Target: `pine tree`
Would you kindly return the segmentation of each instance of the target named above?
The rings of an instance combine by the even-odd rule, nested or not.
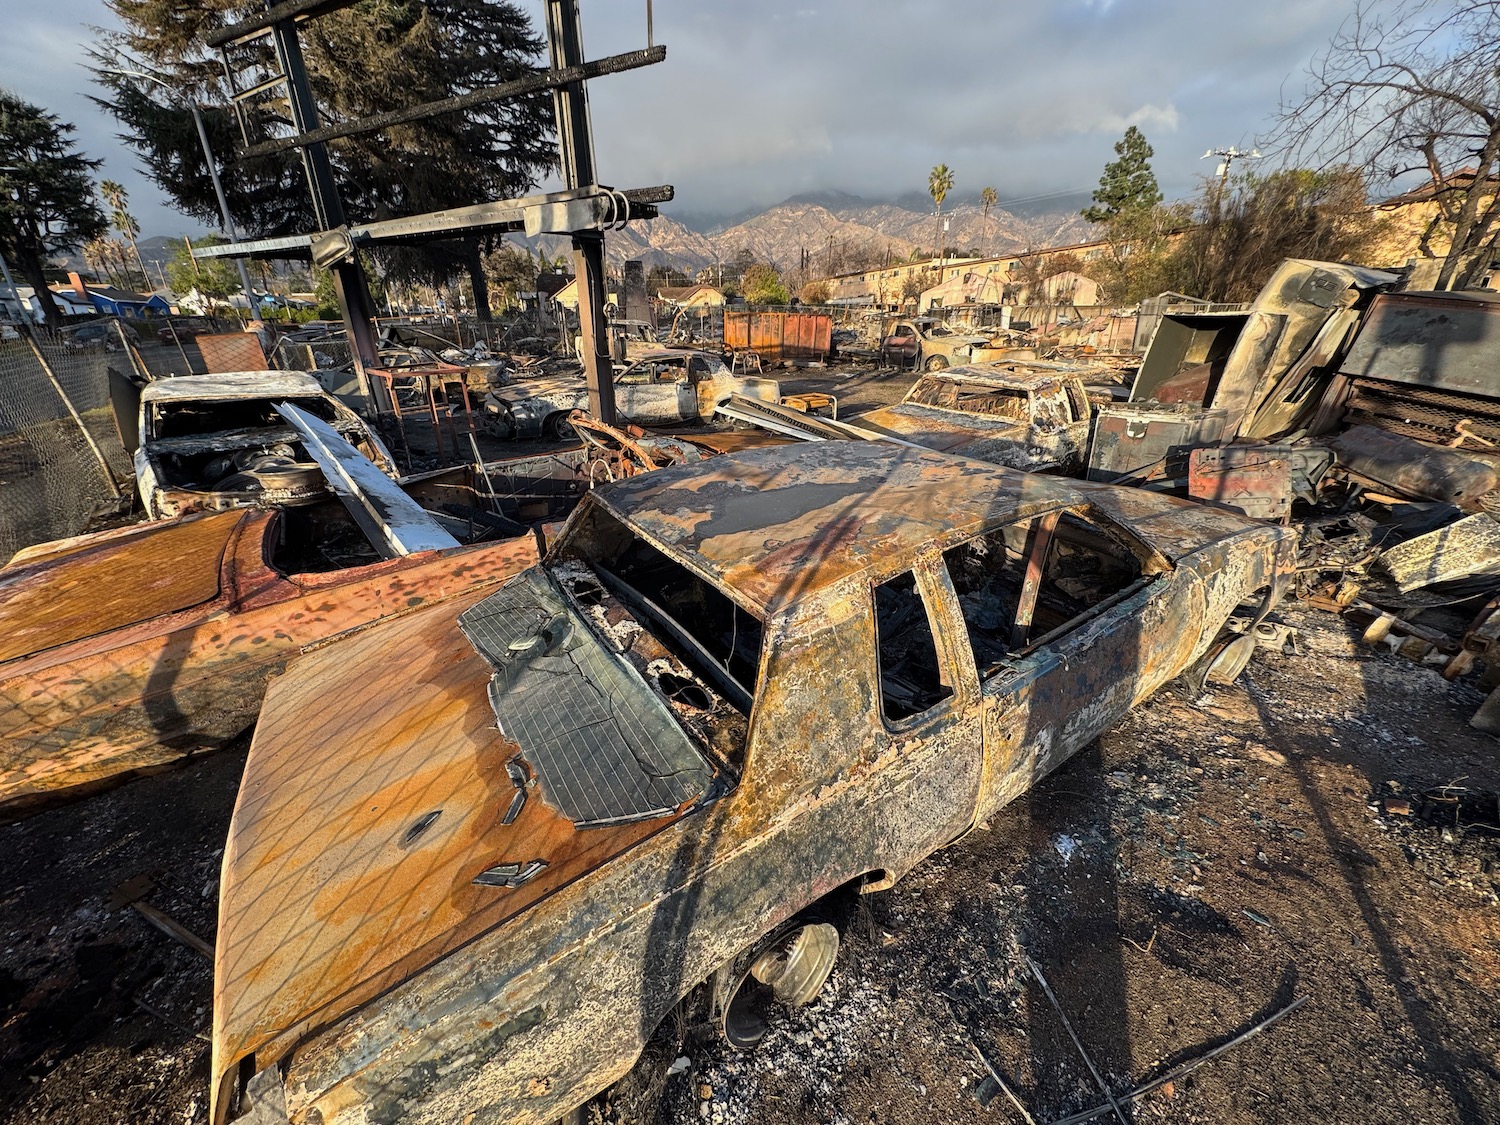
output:
[[[541,64],[543,46],[523,8],[509,0],[428,0],[424,3],[362,4],[306,22],[299,29],[314,97],[330,119],[346,120],[444,98],[523,77]],[[229,104],[217,56],[201,48],[204,35],[266,10],[251,0],[106,0],[125,30],[104,33],[91,52],[96,79],[106,93],[97,101],[121,121],[146,170],[186,214],[218,225],[216,201],[185,98],[220,106]],[[555,165],[550,95],[542,93],[331,142],[329,149],[347,215],[354,223],[439,210],[525,194]],[[297,151],[238,162],[239,127],[228,110],[209,108],[203,114],[236,224],[258,237],[314,230],[315,220]],[[383,267],[394,278],[440,284],[467,272],[483,317],[488,309],[481,255],[488,240],[471,238],[379,252]],[[279,87],[254,104],[250,122],[251,143],[290,133],[290,112]],[[178,92],[175,100],[150,83],[115,70],[150,71]]]
[[[32,286],[48,325],[57,325],[61,315],[45,279],[45,265],[52,255],[74,252],[107,230],[105,218],[94,197],[92,173],[101,163],[78,154],[69,135],[76,128],[41,108],[0,89],[0,249]]]
[[[1118,159],[1106,164],[1097,189],[1091,194],[1094,204],[1080,212],[1085,219],[1094,223],[1106,223],[1125,212],[1148,209],[1160,203],[1163,198],[1149,163],[1154,151],[1138,128],[1132,125],[1128,127],[1122,139],[1113,146]]]

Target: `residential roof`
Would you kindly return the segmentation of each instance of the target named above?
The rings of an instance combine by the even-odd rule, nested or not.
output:
[[[281,371],[247,371],[206,375],[182,376],[157,380],[149,384],[142,392],[142,401],[156,402],[216,399],[324,396],[323,388],[313,376],[303,372]]]
[[[1083,500],[1065,481],[883,442],[817,442],[761,449],[717,457],[708,462],[657,471],[595,490],[591,499],[723,588],[744,607],[760,615],[867,571],[875,581],[910,568],[917,553],[934,545],[948,546],[997,526]]]
[[[708,284],[699,283],[693,285],[677,287],[665,287],[658,289],[658,296],[662,299],[676,302],[687,301],[702,291],[718,294],[719,290]]]
[[[96,295],[117,303],[134,303],[147,304],[155,294],[143,294],[119,289],[113,286],[90,284],[88,288],[88,295]],[[60,286],[50,286],[53,292],[72,300],[88,304],[88,296],[80,296],[75,288]]]
[[[1428,182],[1416,188],[1383,201],[1379,206],[1385,208],[1430,201],[1436,198],[1439,194],[1465,192],[1469,190],[1477,174],[1477,168],[1470,166],[1451,173],[1439,183]],[[1491,175],[1488,180],[1488,186],[1500,191],[1500,176]]]

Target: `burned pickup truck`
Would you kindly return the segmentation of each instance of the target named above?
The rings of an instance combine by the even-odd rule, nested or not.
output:
[[[815,996],[832,967],[838,931],[811,911],[830,895],[889,887],[923,858],[981,823],[1211,649],[1236,605],[1270,609],[1291,577],[1294,541],[1288,531],[1154,494],[1040,477],[884,442],[823,442],[764,449],[640,476],[590,493],[541,563],[503,584],[368,631],[300,658],[268,690],[233,817],[222,872],[213,1033],[213,1118],[309,1123],[553,1121],[629,1071],[656,1024],[705,980],[730,1041],[749,1047],[765,1033],[763,1004],[798,1003]]]
[[[365,422],[306,373],[258,371],[172,378],[154,381],[139,392],[138,417],[131,426],[124,423],[133,403],[116,409],[122,438],[133,457],[139,491],[148,516],[158,519],[191,513],[253,506],[278,507],[317,502],[330,496],[323,474],[303,448],[299,434],[276,412],[276,404],[289,402],[327,422],[393,478],[398,472],[389,451]]]
[[[920,377],[901,403],[862,414],[857,419],[859,427],[933,449],[1025,470],[1069,474],[1084,467],[1091,422],[1090,402],[1079,373],[1089,369],[1034,361],[1023,363],[992,363],[967,365]]]

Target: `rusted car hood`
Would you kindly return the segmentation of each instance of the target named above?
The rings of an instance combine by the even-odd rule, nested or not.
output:
[[[1046,450],[1034,447],[1028,424],[986,416],[946,411],[915,404],[904,403],[862,414],[852,421],[859,426],[943,452],[1021,469],[1051,466],[1056,461]]]
[[[306,1032],[329,1023],[673,822],[675,817],[580,830],[545,803],[534,785],[513,824],[501,823],[517,791],[505,764],[520,748],[498,732],[487,692],[492,669],[459,629],[458,615],[493,591],[492,587],[417,613],[299,658],[269,688],[244,773],[223,862],[217,946],[213,1042],[215,1087],[250,1053],[259,1069],[287,1052]],[[497,864],[545,858],[546,869],[519,888],[474,885],[476,875]]]
[[[28,552],[0,570],[0,663],[194,606],[217,597],[220,587],[220,562],[237,527],[251,514],[238,510],[168,523],[140,525],[123,533],[64,542]]]

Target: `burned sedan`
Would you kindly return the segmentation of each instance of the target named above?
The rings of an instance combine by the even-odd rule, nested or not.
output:
[[[171,378],[151,382],[140,393],[138,424],[132,436],[122,425],[122,436],[133,454],[139,492],[148,515],[157,518],[251,506],[272,507],[316,502],[329,496],[328,486],[316,463],[307,454],[298,435],[275,410],[276,404],[289,402],[327,422],[391,477],[397,472],[389,451],[364,421],[306,373],[260,371]]]
[[[1089,369],[1040,362],[971,364],[920,377],[900,404],[868,412],[858,417],[860,427],[934,449],[1029,471],[1072,473],[1083,468],[1089,439],[1091,408],[1080,373]]]
[[[1294,542],[1288,531],[1150,493],[1039,477],[891,443],[822,442],[763,449],[637,477],[590,493],[541,564],[510,580],[300,657],[267,692],[223,857],[212,1051],[214,1118],[347,1125],[354,1122],[553,1121],[629,1071],[656,1024],[699,983],[708,981],[726,1036],[750,1046],[765,1032],[762,1005],[808,1001],[832,968],[838,932],[814,911],[830,895],[889,887],[924,857],[983,822],[1210,649],[1235,606],[1273,606],[1292,572]]]
[[[716,409],[736,394],[775,403],[780,395],[779,384],[773,379],[733,375],[716,354],[690,349],[657,349],[632,362],[614,377],[614,394],[620,417],[642,425],[659,425],[710,419]],[[496,389],[487,394],[481,422],[484,429],[495,436],[512,438],[547,437],[566,441],[574,436],[568,416],[573,410],[588,410],[588,390],[581,375],[529,380]]]

